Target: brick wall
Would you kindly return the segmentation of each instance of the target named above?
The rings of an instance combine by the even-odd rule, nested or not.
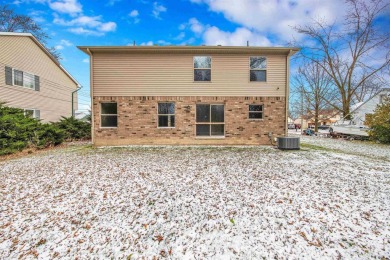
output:
[[[192,144],[196,145],[200,144],[223,145],[246,145],[269,144],[268,132],[273,132],[274,136],[279,136],[284,135],[285,127],[285,97],[94,97],[93,101],[94,111],[94,144],[98,146],[105,145],[150,144],[170,144],[187,145]],[[196,137],[195,132],[196,120],[195,116],[196,110],[196,103],[215,104],[225,104],[225,138],[200,137]],[[113,129],[100,128],[100,102],[117,102],[118,106],[118,127]],[[175,128],[157,128],[158,117],[157,112],[158,102],[175,102]],[[249,104],[262,104],[264,112],[263,120],[254,120],[248,119],[248,108]]]

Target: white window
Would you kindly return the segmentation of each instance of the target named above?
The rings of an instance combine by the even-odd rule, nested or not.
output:
[[[14,69],[13,72],[13,84],[19,86],[23,86],[23,72],[19,70]]]
[[[23,83],[24,87],[32,89],[35,89],[35,79],[34,75],[26,72],[23,72]]]
[[[267,65],[267,61],[266,57],[250,57],[250,81],[266,82],[267,74],[266,76]]]
[[[118,124],[117,116],[118,118],[117,111],[117,103],[115,102],[112,102],[108,103],[101,103],[101,127],[114,128],[116,128]]]
[[[196,104],[196,136],[224,136],[224,105],[216,104],[217,105],[211,104]]]
[[[35,89],[35,75],[25,72],[15,69],[13,69],[13,85],[25,87],[31,89]]]
[[[194,59],[194,81],[211,81],[211,57],[209,56],[195,56]]]
[[[165,127],[167,128],[171,128],[175,127],[175,104],[172,102],[165,102],[163,103],[158,103],[158,126],[159,128],[163,128]]]
[[[40,118],[40,110],[34,109],[24,109],[24,112],[25,116],[26,116],[37,119],[39,120]]]
[[[263,119],[263,105],[249,105],[249,119]]]

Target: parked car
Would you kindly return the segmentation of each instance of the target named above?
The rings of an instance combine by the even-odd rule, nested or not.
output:
[[[295,129],[295,125],[293,124],[288,124],[288,129]]]

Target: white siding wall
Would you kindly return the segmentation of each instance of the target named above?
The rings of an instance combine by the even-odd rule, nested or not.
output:
[[[380,105],[380,96],[383,95],[390,95],[390,90],[384,90],[363,104],[357,109],[353,112],[353,121],[359,126],[363,126],[364,124],[366,114],[372,114],[376,108],[379,103]]]

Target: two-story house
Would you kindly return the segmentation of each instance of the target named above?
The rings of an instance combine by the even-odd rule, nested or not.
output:
[[[77,47],[90,56],[90,72],[92,103],[92,141],[96,145],[157,144],[205,144],[242,145],[269,144],[269,135],[280,136],[287,134],[287,113],[289,90],[289,57],[297,52],[297,48],[199,46],[200,47],[186,46],[81,46]]]
[[[0,102],[4,103],[8,106],[24,109],[26,114],[30,115],[45,122],[60,120],[62,115],[67,117],[72,115],[72,93],[78,88],[79,84],[60,64],[36,38],[32,34],[26,33],[0,32]],[[73,98],[73,109],[77,109],[77,93]]]

